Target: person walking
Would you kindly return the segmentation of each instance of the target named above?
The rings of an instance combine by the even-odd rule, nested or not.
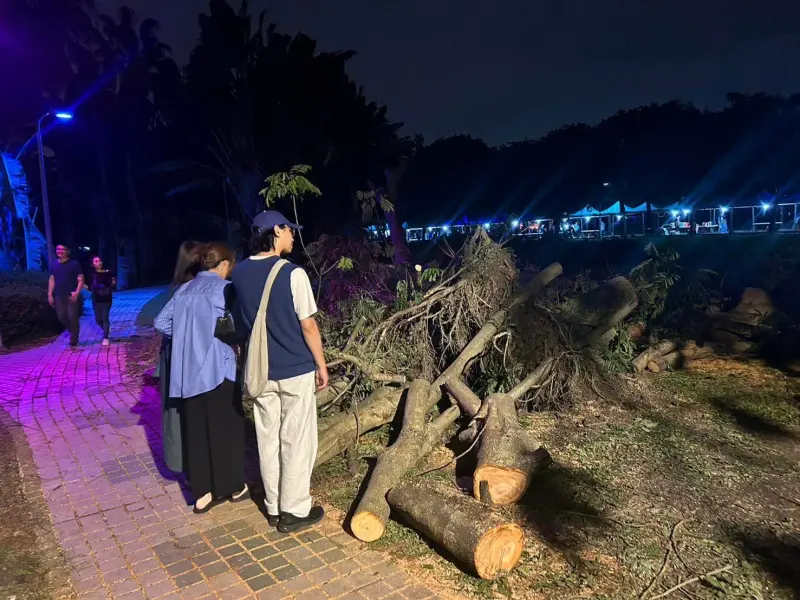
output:
[[[57,245],[56,250],[57,259],[51,266],[48,287],[48,301],[55,310],[59,321],[69,333],[69,347],[76,347],[78,343],[80,322],[80,306],[81,292],[84,286],[84,277],[82,268],[79,262],[71,258],[69,248],[64,245]]]
[[[99,256],[95,256],[92,260],[92,265],[93,269],[89,279],[89,290],[91,290],[93,310],[97,325],[102,328],[103,332],[102,346],[109,346],[110,342],[109,336],[110,328],[110,312],[112,304],[112,298],[113,290],[116,285],[116,278],[110,270],[104,269],[103,261]]]
[[[185,424],[186,457],[189,485],[195,499],[194,512],[200,514],[227,500],[238,502],[249,498],[249,489],[245,482],[244,461],[244,416],[240,400],[235,393],[236,357],[233,348],[214,336],[217,322],[225,313],[225,288],[230,284],[226,280],[235,262],[235,256],[229,247],[221,243],[210,243],[199,248],[199,272],[195,278],[178,289],[155,319],[155,329],[172,339],[169,397],[181,398]]]
[[[255,216],[251,244],[254,255],[237,265],[231,274],[236,296],[233,314],[238,332],[249,332],[245,384],[257,358],[252,351],[256,341],[266,353],[267,373],[256,386],[261,392],[254,399],[254,416],[268,522],[283,533],[294,532],[319,522],[325,513],[320,506],[312,506],[310,480],[317,453],[317,417],[315,392],[328,386],[328,375],[319,328],[315,319],[317,308],[309,278],[303,269],[283,259],[293,249],[294,233],[300,228],[276,211],[265,211]],[[253,329],[254,324],[265,322],[264,329]]]
[[[174,473],[186,473],[185,445],[182,433],[184,427],[182,406],[183,402],[181,398],[169,397],[172,342],[169,336],[163,334],[155,376],[159,378],[159,387],[162,405],[162,444],[165,463],[168,469]],[[183,286],[194,279],[198,273],[200,256],[198,252],[202,245],[195,241],[185,241],[180,245],[172,282],[169,291],[170,298]]]

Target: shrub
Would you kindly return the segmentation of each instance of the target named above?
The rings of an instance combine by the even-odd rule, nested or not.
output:
[[[57,334],[61,329],[54,312],[47,301],[47,285],[48,275],[44,273],[30,273],[24,272],[4,273],[0,272],[0,329],[5,344]]]

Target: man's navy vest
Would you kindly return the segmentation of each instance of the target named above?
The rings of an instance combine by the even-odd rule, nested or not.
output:
[[[267,312],[267,333],[269,368],[269,379],[273,381],[287,379],[316,371],[314,359],[305,341],[299,321],[295,312],[290,282],[291,274],[299,266],[289,263],[283,266],[274,282],[271,292]],[[232,275],[238,309],[233,311],[238,327],[243,325],[250,331],[256,316],[268,275],[278,259],[276,256],[262,259],[248,258],[235,266]]]

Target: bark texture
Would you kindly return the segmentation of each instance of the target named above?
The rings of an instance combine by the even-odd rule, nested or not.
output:
[[[519,424],[514,398],[509,394],[497,394],[487,398],[488,412],[483,430],[476,468],[473,477],[473,493],[481,502],[502,505],[517,503],[525,494],[535,473],[550,464],[552,460],[549,453],[533,435]]]
[[[491,580],[511,571],[519,562],[524,546],[524,534],[520,527],[504,518],[485,506],[464,495],[432,487],[423,480],[412,480],[394,487],[388,494],[388,501],[403,521],[422,535],[444,549],[466,568],[484,579]]]
[[[383,535],[390,511],[386,498],[387,492],[401,481],[413,467],[441,441],[444,434],[460,415],[457,407],[451,407],[426,425],[426,416],[432,407],[429,401],[430,384],[423,380],[415,380],[409,389],[406,397],[402,429],[396,441],[379,455],[375,466],[363,495],[351,519],[351,530],[358,539],[368,542],[375,541]]]

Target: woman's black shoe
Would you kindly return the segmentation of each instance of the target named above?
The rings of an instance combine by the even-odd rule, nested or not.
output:
[[[324,516],[324,510],[319,506],[313,506],[306,517],[298,517],[288,513],[281,513],[279,522],[276,528],[282,533],[293,533],[310,527],[321,521]]]
[[[273,527],[277,527],[279,525],[280,521],[280,515],[273,515],[267,514],[267,520],[269,525]]]

